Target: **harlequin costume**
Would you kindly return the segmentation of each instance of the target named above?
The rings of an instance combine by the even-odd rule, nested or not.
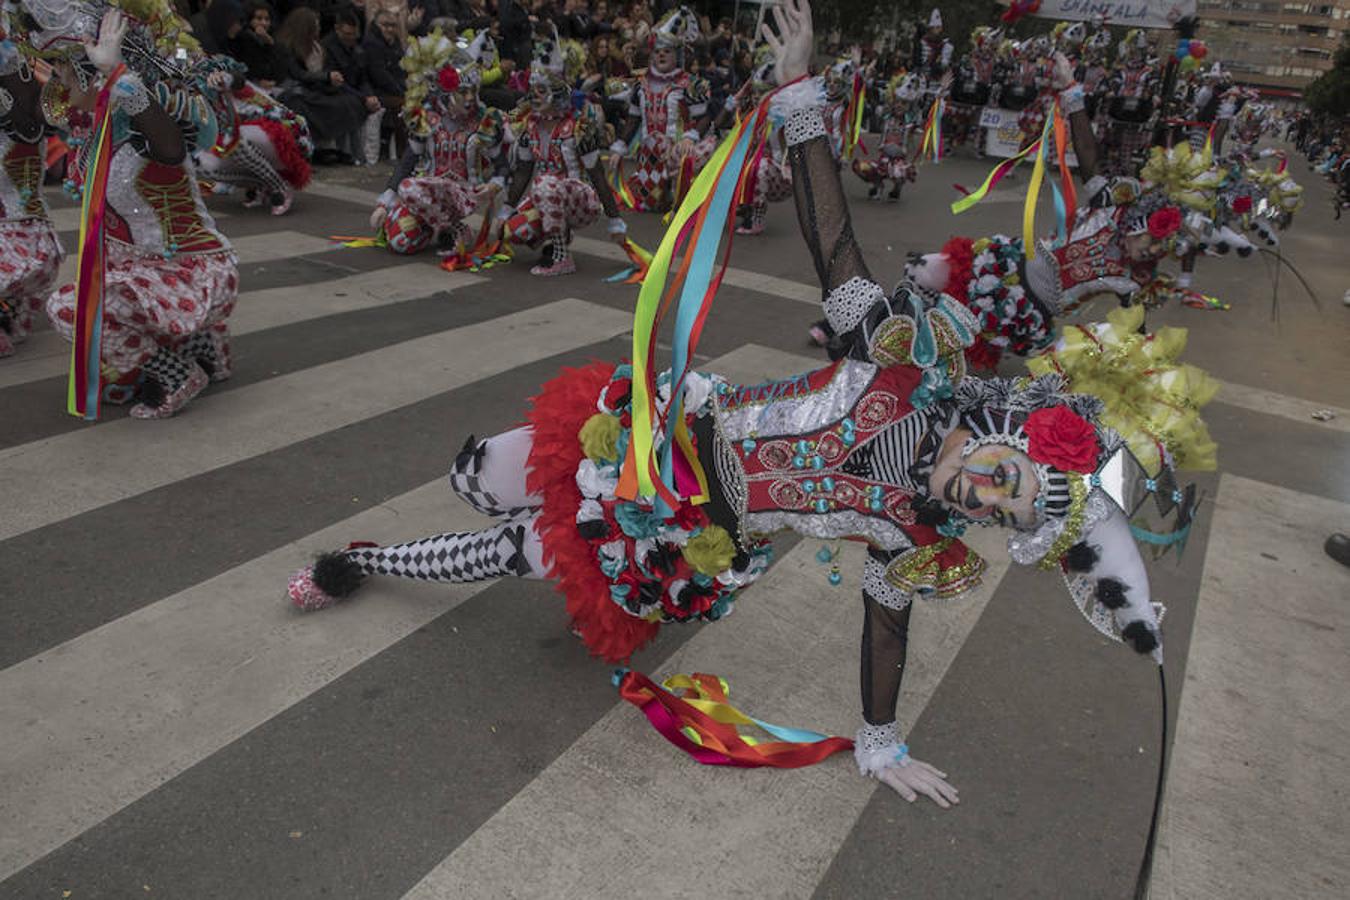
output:
[[[462,47],[436,28],[423,38],[411,38],[401,64],[409,78],[403,113],[409,127],[409,145],[376,203],[388,249],[397,254],[414,254],[434,242],[464,252],[472,242],[464,221],[480,204],[479,189],[495,179],[499,187],[505,180],[494,171],[501,160],[507,126],[501,113],[482,104],[477,93],[484,69],[496,63],[496,51],[486,31]]]
[[[921,123],[921,111],[918,105],[922,95],[920,78],[915,74],[896,75],[885,87],[882,134],[874,158],[855,157],[852,164],[853,173],[870,185],[868,195],[870,199],[882,199],[885,184],[888,180],[893,184],[887,198],[893,201],[899,199],[904,184],[917,180],[917,167],[909,160],[912,136]]]
[[[13,354],[15,345],[26,339],[34,319],[57,280],[63,252],[48,213],[42,191],[46,165],[44,140],[49,130],[39,108],[39,85],[28,62],[15,45],[7,41],[0,43],[0,358]]]
[[[631,174],[624,179],[633,200],[633,209],[641,211],[663,211],[680,202],[679,189],[682,182],[687,185],[712,153],[715,136],[704,137],[711,119],[708,108],[709,87],[706,81],[683,70],[681,57],[699,37],[697,18],[687,7],[679,7],[666,15],[652,31],[650,48],[675,51],[676,62],[673,68],[661,71],[650,65],[631,93],[627,122],[609,150],[618,160],[626,157],[635,142]],[[691,149],[683,157],[678,154],[683,141],[689,141]]]
[[[951,89],[947,123],[954,143],[964,143],[973,136],[977,155],[983,156],[984,130],[979,126],[982,110],[992,102],[997,46],[1002,37],[1002,29],[979,26],[971,32],[971,48],[957,66]]]
[[[574,231],[593,223],[604,211],[611,236],[626,233],[626,227],[599,163],[599,152],[603,142],[600,119],[594,108],[584,102],[579,109],[573,103],[568,66],[576,66],[576,52],[555,38],[537,43],[530,72],[531,90],[528,111],[514,129],[512,176],[505,205],[497,212],[497,221],[512,242],[544,249],[544,259],[530,270],[536,276],[570,275],[577,270],[569,249]]]
[[[267,205],[273,215],[283,215],[290,210],[296,194],[308,185],[312,176],[310,163],[314,145],[305,119],[245,78],[245,66],[226,56],[212,56],[199,61],[196,67],[197,77],[204,83],[211,72],[220,71],[230,78],[230,86],[220,91],[232,120],[220,132],[214,145],[196,158],[199,176],[218,190],[222,188],[240,192],[246,208]],[[210,85],[203,84],[203,92],[212,92]]]
[[[1106,106],[1107,125],[1103,139],[1104,150],[1103,171],[1107,175],[1130,176],[1136,172],[1149,145],[1157,89],[1156,74],[1149,58],[1149,47],[1146,34],[1139,28],[1127,33],[1118,48],[1115,70],[1109,78],[1107,93],[1110,99]]]
[[[736,234],[755,236],[764,231],[769,204],[781,202],[791,197],[791,170],[787,161],[781,133],[771,135],[751,161],[740,199],[742,223],[736,227]],[[772,87],[772,56],[769,52],[752,71],[750,90],[744,95],[745,107],[741,114],[748,114]]]
[[[842,351],[835,363],[798,376],[757,385],[737,385],[710,374],[645,376],[646,367],[597,363],[558,375],[533,399],[523,428],[483,441],[469,440],[453,465],[450,485],[466,502],[499,522],[478,532],[445,534],[385,548],[358,543],[294,574],[287,589],[294,605],[320,609],[355,591],[369,574],[454,582],[509,575],[554,578],[579,635],[594,655],[619,663],[652,637],[661,622],[720,619],[768,565],[768,536],[779,531],[866,542],[870,551],[860,579],[866,612],[862,650],[862,724],[853,747],[861,772],[873,776],[910,763],[894,718],[914,597],[954,597],[977,584],[985,565],[959,538],[971,521],[1008,523],[1004,514],[942,498],[951,490],[930,484],[936,468],[958,451],[964,466],[988,454],[1024,453],[1034,469],[1038,501],[1009,544],[1015,560],[1063,571],[1075,605],[1100,632],[1161,658],[1158,616],[1128,522],[1150,495],[1175,521],[1175,529],[1152,536],[1163,545],[1184,540],[1196,497],[1170,474],[1175,465],[1212,466],[1213,448],[1194,410],[1213,390],[1199,371],[1175,363],[1184,337],[1175,331],[1153,338],[1138,334],[1138,310],[1066,336],[1031,379],[978,379],[967,375],[964,353],[979,325],[958,300],[907,280],[890,295],[871,278],[855,241],[823,117],[819,85],[805,83],[782,90],[779,100],[800,217]],[[1109,369],[1095,383],[1107,397],[1077,393],[1104,361]],[[640,298],[636,330],[649,328]]]
[[[89,260],[93,281],[63,286],[48,298],[46,309],[57,332],[76,342],[69,407],[73,414],[96,417],[99,401],[124,402],[138,398],[130,413],[136,418],[163,418],[180,410],[211,381],[231,376],[229,319],[237,294],[236,257],[202,202],[190,151],[213,147],[219,130],[219,111],[200,90],[188,64],[175,51],[196,49],[183,24],[167,6],[140,7],[146,21],[127,17],[124,64],[100,72],[85,55],[82,41],[95,41],[104,13],[115,8],[104,3],[62,0],[25,0],[23,6],[35,26],[17,41],[24,51],[68,60],[82,85],[99,88],[104,120],[93,119],[69,106],[69,91],[56,77],[48,81],[41,97],[47,121],[76,136],[77,152],[71,156],[72,188],[86,192],[85,207],[102,215],[82,228],[81,261]]]

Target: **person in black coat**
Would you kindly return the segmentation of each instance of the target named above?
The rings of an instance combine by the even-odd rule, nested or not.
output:
[[[234,55],[247,69],[247,77],[264,89],[271,89],[286,79],[286,66],[282,53],[273,36],[275,18],[271,5],[265,0],[251,0],[245,8],[245,27],[239,34]]]
[[[531,63],[533,47],[533,31],[532,18],[527,8],[521,0],[500,0],[498,11],[501,35],[498,45],[501,56],[512,60],[518,68],[527,68]]]
[[[240,0],[213,0],[210,6],[193,16],[190,22],[193,33],[204,52],[215,55],[221,54],[235,56],[238,48],[238,39],[243,28],[244,12]]]
[[[384,126],[393,130],[397,151],[396,158],[400,158],[406,149],[407,133],[401,114],[406,86],[406,74],[400,65],[404,51],[400,38],[398,21],[393,11],[385,10],[377,15],[361,44],[366,60],[366,72],[371,90],[385,110]]]

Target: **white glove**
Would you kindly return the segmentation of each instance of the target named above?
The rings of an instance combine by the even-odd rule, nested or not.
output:
[[[775,77],[779,85],[784,85],[808,73],[814,46],[811,8],[808,0],[785,0],[784,5],[772,7],[777,34],[766,23],[761,26],[761,35],[773,52],[775,60]]]
[[[116,8],[107,12],[101,21],[97,42],[84,44],[86,55],[91,63],[103,74],[108,74],[122,62],[121,44],[128,30],[123,13]]]
[[[608,219],[608,233],[611,235],[622,234],[626,235],[628,229],[624,219],[618,216]]]
[[[932,766],[909,756],[907,747],[899,741],[897,723],[891,722],[883,725],[863,724],[855,738],[854,756],[861,774],[874,777],[896,790],[906,801],[913,802],[922,793],[944,809],[959,802],[958,791],[945,780],[946,774]]]
[[[947,775],[929,764],[908,756],[904,762],[884,768],[873,776],[895,790],[908,802],[914,802],[920,793],[928,797],[940,807],[946,810],[959,803],[959,791],[945,780]]]

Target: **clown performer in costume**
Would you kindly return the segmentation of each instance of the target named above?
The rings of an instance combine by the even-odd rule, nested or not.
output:
[[[97,415],[99,399],[115,403],[138,399],[130,414],[137,418],[165,418],[178,412],[211,381],[231,376],[228,320],[237,296],[236,256],[203,205],[190,153],[216,143],[218,115],[177,52],[185,27],[167,5],[137,4],[138,19],[100,0],[24,0],[23,9],[32,27],[19,42],[22,49],[51,59],[56,75],[43,87],[42,106],[48,121],[77,137],[71,172],[85,194],[80,280],[51,294],[46,309],[57,331],[75,342],[69,409],[89,419]],[[216,91],[228,86],[228,81],[216,81]]]
[[[975,334],[972,315],[952,298],[906,281],[890,294],[872,279],[855,240],[825,125],[819,84],[805,80],[778,93],[802,229],[827,296],[825,307],[848,349],[833,365],[763,385],[735,385],[713,375],[599,363],[559,374],[533,400],[524,427],[465,446],[454,463],[450,484],[466,502],[499,520],[490,528],[383,547],[360,544],[324,556],[290,578],[288,596],[303,610],[327,606],[376,575],[456,582],[507,576],[555,579],[579,635],[596,656],[623,662],[665,622],[720,619],[769,565],[768,536],[781,531],[866,542],[870,553],[861,575],[864,616],[861,674],[863,720],[853,746],[858,768],[912,800],[922,793],[945,808],[958,798],[943,772],[911,756],[894,720],[914,598],[957,596],[977,583],[985,565],[959,538],[965,526],[980,524],[1009,527],[1012,558],[1062,574],[1075,605],[1097,630],[1161,661],[1160,621],[1130,525],[1146,498],[1180,523],[1179,531],[1152,537],[1163,542],[1186,534],[1195,493],[1176,484],[1174,466],[1213,466],[1213,448],[1194,409],[1212,388],[1199,371],[1175,364],[1185,336],[1172,332],[1151,339],[1136,332],[1139,311],[1121,310],[1109,324],[1074,330],[1031,378],[982,380],[966,374],[962,349]],[[804,78],[813,48],[809,8],[794,2],[774,10],[779,32],[766,36],[777,54],[780,84]],[[663,246],[672,246],[691,209],[681,209]],[[621,690],[640,680],[630,671],[620,681]]]
[[[1103,22],[1099,22],[1097,29],[1083,42],[1080,60],[1076,75],[1084,90],[1086,108],[1090,121],[1097,123],[1102,109],[1109,74],[1108,57],[1112,35]]]
[[[947,115],[953,142],[960,145],[973,137],[976,156],[983,159],[985,135],[979,124],[983,109],[992,103],[997,47],[1002,35],[1001,29],[979,26],[971,32],[971,49],[957,66],[951,89],[951,98]]]
[[[628,231],[600,164],[599,156],[603,141],[600,114],[587,102],[575,109],[571,87],[577,55],[568,52],[556,35],[537,42],[531,67],[528,111],[514,136],[512,174],[506,202],[496,214],[496,221],[512,242],[543,249],[544,257],[530,272],[537,276],[568,275],[577,270],[569,248],[574,231],[594,222],[603,209],[610,239],[623,246]]]
[[[632,172],[624,180],[633,198],[633,208],[639,211],[664,211],[679,203],[678,188],[689,183],[711,154],[714,140],[710,126],[712,117],[708,108],[709,87],[706,81],[683,70],[683,58],[700,35],[696,15],[683,5],[667,14],[651,33],[649,67],[631,93],[627,121],[610,148],[610,165],[621,166],[636,138],[636,148]]]
[[[45,138],[49,130],[40,110],[39,96],[41,89],[30,62],[9,37],[5,22],[0,19],[0,358],[10,356],[31,330],[33,318],[56,283],[63,253],[47,211],[42,191],[45,168]]]
[[[229,87],[219,93],[217,101],[228,105],[223,119],[233,121],[229,127],[222,128],[216,142],[210,149],[194,156],[201,180],[211,183],[216,193],[240,192],[244,207],[268,206],[272,215],[281,216],[291,210],[296,194],[308,185],[312,174],[310,162],[314,147],[306,120],[245,78],[246,70],[242,63],[222,54],[201,58],[193,67],[202,84],[203,92],[209,96],[215,93],[210,87],[211,73],[219,72],[229,79]]]
[[[771,134],[760,152],[752,162],[742,195],[742,203],[740,207],[741,222],[736,229],[736,234],[752,236],[763,233],[769,204],[785,201],[792,196],[791,170],[786,158],[786,150],[780,131]],[[772,51],[767,45],[761,45],[756,54],[756,65],[748,82],[748,90],[739,95],[742,101],[742,114],[748,114],[772,88],[774,63]]]
[[[942,14],[936,7],[931,10],[926,29],[916,42],[914,48],[913,69],[929,87],[930,100],[933,93],[933,89],[952,68],[954,48],[951,42],[944,35]]]
[[[493,172],[501,158],[506,128],[501,112],[487,108],[479,99],[478,90],[483,71],[495,64],[496,50],[486,30],[462,47],[437,28],[422,38],[411,38],[401,64],[408,76],[403,115],[409,126],[410,144],[392,174],[371,215],[372,229],[382,229],[391,253],[412,254],[431,244],[464,255],[473,237],[462,220],[496,196],[504,181]]]
[[[915,132],[921,127],[923,110],[920,105],[922,95],[920,78],[916,73],[895,75],[885,87],[882,132],[875,159],[854,158],[852,165],[853,173],[869,184],[868,198],[874,200],[882,199],[886,181],[890,180],[892,187],[886,198],[893,202],[898,201],[904,184],[917,180],[917,167],[910,161]]]
[[[1102,161],[1104,174],[1127,177],[1138,171],[1151,139],[1151,122],[1154,112],[1157,81],[1147,36],[1143,29],[1134,29],[1128,32],[1118,47],[1115,70],[1108,79],[1106,112],[1107,120],[1103,142],[1105,153]]]

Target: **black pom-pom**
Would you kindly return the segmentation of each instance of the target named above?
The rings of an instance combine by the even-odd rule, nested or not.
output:
[[[1069,571],[1084,573],[1091,571],[1100,559],[1100,552],[1095,548],[1085,542],[1081,541],[1071,546],[1065,555],[1065,563]]]
[[[359,564],[343,552],[330,552],[319,556],[314,565],[312,579],[315,585],[330,596],[337,598],[343,598],[351,595],[359,588],[365,576]]]
[[[139,383],[136,393],[136,397],[139,402],[149,407],[159,407],[164,403],[167,395],[163,386],[157,379],[146,377]]]
[[[1143,620],[1137,620],[1128,624],[1122,631],[1122,638],[1127,642],[1139,653],[1144,654],[1149,653],[1158,647],[1158,642],[1155,635]]]
[[[1114,578],[1101,578],[1096,585],[1096,598],[1099,603],[1109,609],[1115,610],[1125,606],[1127,602],[1125,593],[1128,588],[1120,581]]]
[[[594,519],[577,523],[577,528],[580,535],[587,540],[593,541],[603,539],[609,536],[610,530],[607,522],[603,519]]]
[[[199,367],[203,370],[208,377],[214,376],[216,369],[215,363],[211,357],[199,357],[194,359]]]

